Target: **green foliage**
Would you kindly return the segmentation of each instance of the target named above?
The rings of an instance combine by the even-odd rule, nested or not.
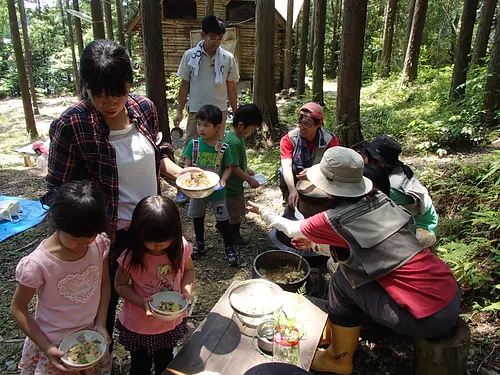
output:
[[[275,147],[263,149],[258,151],[249,149],[247,151],[248,167],[257,173],[264,174],[268,180],[275,180],[277,176],[277,171],[280,165],[280,152],[279,148],[273,148]]]
[[[182,79],[182,78],[178,77],[175,73],[173,73],[167,78],[166,89],[166,94],[167,100],[174,101],[178,99],[178,95],[179,89]]]

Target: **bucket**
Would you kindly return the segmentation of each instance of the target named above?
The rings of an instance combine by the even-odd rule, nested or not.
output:
[[[267,279],[259,271],[259,269],[271,270],[286,266],[299,267],[304,271],[305,275],[300,279],[291,283],[281,283],[275,282],[275,284],[279,285],[283,290],[295,293],[302,287],[309,277],[310,271],[309,263],[299,255],[288,251],[280,250],[270,250],[259,255],[253,260],[252,278],[260,278]]]

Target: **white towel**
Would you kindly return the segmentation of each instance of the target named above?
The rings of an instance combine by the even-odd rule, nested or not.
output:
[[[222,49],[219,45],[215,53],[215,84],[220,85],[224,82],[222,80],[225,68],[223,62],[223,56]],[[204,40],[202,40],[197,44],[195,52],[192,55],[188,63],[189,66],[192,67],[194,76],[198,76],[199,67],[201,60],[201,58],[203,51]]]

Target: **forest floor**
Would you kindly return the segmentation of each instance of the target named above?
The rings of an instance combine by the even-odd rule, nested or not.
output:
[[[206,236],[209,249],[207,256],[195,262],[197,285],[194,309],[188,323],[190,333],[194,330],[233,281],[250,278],[253,258],[261,252],[272,248],[268,236],[269,228],[255,215],[249,214],[244,218],[243,233],[253,239],[248,246],[240,248],[242,264],[235,268],[229,268],[223,258],[222,248],[218,246],[221,242],[214,226],[214,217],[207,215]],[[16,366],[20,357],[24,336],[11,317],[9,307],[16,284],[14,276],[14,271],[19,259],[34,250],[41,240],[51,233],[47,223],[43,222],[37,226],[8,239],[0,244],[0,374],[17,374]],[[35,168],[24,168],[22,156],[14,151],[18,147],[28,144],[29,140],[24,134],[23,113],[21,101],[16,99],[0,101],[0,194],[23,197],[36,200],[44,193],[46,187],[43,174]],[[355,357],[355,374],[390,375],[406,375],[412,373],[413,350],[413,339],[397,336],[389,330],[377,325],[362,331],[362,338]],[[462,312],[470,317],[469,323],[472,333],[468,364],[469,375],[479,374],[481,368],[500,373],[499,322],[491,312],[474,312],[467,296],[465,296]],[[42,139],[47,139],[49,123],[76,99],[71,97],[42,99],[41,115],[37,116],[37,125]],[[247,193],[247,198],[279,211],[282,206],[281,194],[276,184],[271,183],[266,186]],[[114,358],[114,374],[126,374],[129,366],[129,355],[118,345]],[[459,156],[449,156],[444,159],[433,157],[415,157],[410,160],[413,166],[425,165],[430,162],[436,162],[438,169],[446,169],[451,161]],[[189,241],[194,239],[191,221],[187,218],[185,205],[181,207],[185,236]],[[171,198],[175,197],[175,189],[165,182],[163,186],[163,193]],[[460,156],[464,162],[473,162],[477,154]]]

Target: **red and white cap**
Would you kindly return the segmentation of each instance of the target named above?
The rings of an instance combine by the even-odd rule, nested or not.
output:
[[[299,112],[303,110],[310,112],[310,117],[313,118],[317,119],[321,121],[324,119],[324,112],[322,107],[320,104],[313,102],[309,102],[305,104],[299,109]]]

